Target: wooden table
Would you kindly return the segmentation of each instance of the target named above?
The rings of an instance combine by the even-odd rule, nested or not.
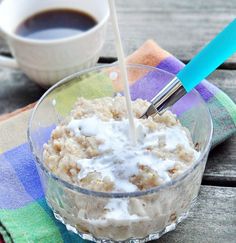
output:
[[[179,1],[173,0],[151,0],[147,1],[141,0],[116,0],[121,31],[125,45],[127,55],[133,51],[148,38],[152,38],[158,42],[161,46],[172,53],[184,62],[188,62],[206,42],[210,40],[215,34],[235,17],[236,9],[236,0],[194,0],[190,1],[186,0]],[[236,242],[236,136],[234,136],[211,151],[203,178],[200,194],[196,207],[191,212],[189,218],[179,225],[176,230],[162,237],[158,242],[215,242]],[[0,69],[0,114],[9,112],[33,102],[37,100],[45,91],[30,80],[20,71],[5,69]],[[233,100],[236,101],[236,56],[233,56],[208,78],[209,80],[230,95]],[[107,40],[100,58],[100,62],[110,62],[115,60],[115,52],[111,28],[110,26]],[[9,55],[9,50],[4,41],[0,38],[0,53]]]

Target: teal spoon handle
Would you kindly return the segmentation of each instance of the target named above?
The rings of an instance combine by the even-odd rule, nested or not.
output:
[[[232,55],[236,52],[236,18],[231,23],[198,53],[186,66],[176,75],[183,85],[186,91],[189,92],[205,78],[217,68],[221,64]]]
[[[166,109],[174,104],[182,97],[188,92],[189,92],[211,73],[221,64],[229,57],[236,52],[236,18],[231,23],[198,53],[164,88],[151,100],[151,104],[144,114],[140,117],[148,117],[157,113],[162,114]]]

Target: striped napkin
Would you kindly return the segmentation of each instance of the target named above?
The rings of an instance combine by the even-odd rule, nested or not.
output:
[[[6,242],[14,242],[18,243],[29,242],[82,242],[83,240],[75,234],[67,230],[65,226],[55,219],[45,200],[44,195],[36,168],[34,164],[34,159],[30,151],[26,136],[27,122],[29,117],[31,106],[21,112],[11,115],[11,118],[6,119],[6,115],[2,120],[0,124],[0,232]],[[204,80],[198,85],[197,89],[207,104],[212,114],[214,127],[213,145],[217,145],[235,133],[236,129],[236,106],[232,100],[223,92],[213,85]],[[167,52],[159,47],[154,41],[148,39],[140,48],[127,58],[127,63],[138,63],[157,67],[175,74],[185,65]],[[140,85],[138,81],[133,83],[132,93]],[[148,85],[155,89],[156,83],[146,83],[141,85]],[[98,93],[100,88],[98,83]],[[68,93],[64,99],[68,98]]]

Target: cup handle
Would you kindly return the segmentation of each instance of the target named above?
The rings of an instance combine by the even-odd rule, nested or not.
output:
[[[0,55],[0,67],[4,67],[18,69],[19,67],[19,66],[15,59],[10,57],[6,57],[2,55]],[[0,27],[0,36],[4,38],[4,35]]]
[[[0,54],[0,67],[4,67],[18,69],[19,67],[15,59],[13,58],[2,56]]]

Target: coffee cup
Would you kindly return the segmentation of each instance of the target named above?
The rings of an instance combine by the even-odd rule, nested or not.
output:
[[[32,80],[45,87],[50,86],[66,76],[77,71],[88,68],[94,65],[97,61],[105,39],[107,25],[109,17],[109,6],[107,0],[49,0],[45,1],[39,0],[3,0],[0,5],[0,33],[6,41],[14,58],[0,56],[0,67],[19,68]],[[54,9],[67,9],[85,12],[94,17],[97,22],[95,26],[85,32],[68,37],[48,40],[32,39],[16,34],[17,27],[26,19],[40,12]]]

